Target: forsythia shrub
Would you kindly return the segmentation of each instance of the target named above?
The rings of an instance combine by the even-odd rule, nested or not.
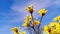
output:
[[[41,22],[43,17],[47,13],[47,10],[46,9],[40,9],[39,12],[38,12],[41,17],[40,21],[39,19],[36,19],[34,20],[33,12],[34,12],[33,5],[29,5],[27,8],[25,8],[30,13],[30,15],[27,15],[27,17],[25,17],[25,19],[24,19],[24,23],[22,24],[23,27],[25,27],[30,30],[30,34],[34,33],[34,34],[42,34],[40,33],[40,25],[41,25]],[[60,16],[58,16],[54,18],[54,21],[50,23],[50,24],[43,27],[43,34],[60,34]],[[22,31],[22,32],[20,32],[20,28],[19,27],[13,27],[12,30],[14,32],[14,34],[27,34],[26,31]],[[36,28],[38,28],[36,29]],[[34,30],[32,31],[32,30]],[[35,31],[33,32],[33,31]],[[35,32],[35,33],[34,32]]]
[[[27,8],[25,8],[30,13],[30,15],[27,15],[27,17],[25,17],[24,23],[22,24],[22,26],[28,28],[30,30],[30,34],[32,34],[32,33],[34,31],[35,33],[34,34],[40,34],[40,25],[41,25],[41,21],[42,21],[43,16],[47,13],[47,10],[46,9],[40,9],[39,12],[38,12],[41,17],[41,20],[36,19],[34,21],[33,12],[34,12],[33,5],[29,5]],[[26,31],[19,32],[19,28],[16,27],[14,27],[12,29],[13,32],[14,32],[14,34],[26,34]],[[37,28],[37,30],[36,29]],[[32,31],[32,30],[34,30]],[[32,31],[32,32],[31,31]]]

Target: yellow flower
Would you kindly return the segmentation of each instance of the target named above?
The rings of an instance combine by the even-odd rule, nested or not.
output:
[[[30,5],[26,8],[24,9],[28,10],[32,15],[33,11],[33,5]]]
[[[60,14],[58,17],[58,20],[60,20]]]
[[[58,22],[56,25],[56,29],[59,29],[60,31],[60,24]]]
[[[60,22],[52,22],[48,25],[50,26],[45,26],[44,28],[44,32],[48,32],[51,34],[60,34]],[[54,18],[55,21],[59,20],[58,21],[60,20],[60,16],[56,16],[58,17]],[[50,29],[50,32],[49,31]]]
[[[15,34],[21,34],[19,32],[19,28],[15,27],[13,27],[12,30],[14,33]]]
[[[50,34],[56,34],[56,30],[51,30]]]
[[[40,16],[44,16],[47,12],[47,10],[46,9],[43,9],[39,10],[39,12]]]
[[[44,28],[45,33],[46,32],[49,32],[49,27],[46,25]]]
[[[56,24],[56,22],[51,22],[50,25],[50,27],[54,27]]]
[[[60,33],[60,24],[58,24],[60,23],[56,24],[56,32],[59,33]]]
[[[56,16],[54,19],[55,21],[59,19],[57,18]]]
[[[28,27],[30,26],[30,23],[32,16],[27,16],[24,21],[23,25],[21,26]]]
[[[23,23],[23,25],[21,26],[28,27],[30,26],[30,23]]]
[[[60,15],[54,18],[55,21],[59,21],[60,23]]]
[[[40,23],[40,21],[38,20],[36,20],[33,22],[32,23],[33,26],[41,24]]]
[[[22,31],[21,34],[26,34],[26,32],[24,31]]]
[[[32,18],[31,14],[29,17],[28,14],[26,18],[25,16],[25,21],[31,21]]]

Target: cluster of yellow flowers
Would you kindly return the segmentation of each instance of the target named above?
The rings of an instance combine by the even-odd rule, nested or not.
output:
[[[38,27],[38,30],[39,30],[39,27],[41,23],[38,19],[34,20],[33,15],[33,5],[30,5],[26,8],[25,9],[31,14],[29,16],[25,17],[24,23],[21,25],[28,28],[31,27],[32,27],[32,28],[35,32],[36,33],[36,30],[34,28],[35,26]],[[21,32],[19,32],[19,28],[14,27],[13,29],[12,27],[12,32],[13,30],[14,34],[26,34],[26,32],[25,31]],[[41,15],[39,16],[44,16],[47,12],[47,10],[45,9],[40,9],[38,13]],[[40,31],[37,32],[38,33]]]
[[[21,25],[28,28],[32,26],[32,27],[36,33],[36,31],[34,28],[35,25],[37,27],[38,25],[38,29],[39,31],[39,27],[41,23],[41,19],[40,22],[38,19],[34,20],[33,15],[33,5],[30,5],[26,8],[25,8],[30,14],[30,15],[26,17],[23,24]],[[44,26],[43,31],[44,34],[60,34],[60,15],[54,18],[54,22],[52,22],[48,25]],[[19,32],[19,29],[21,28],[13,27],[12,30],[14,33],[15,34],[26,34],[26,32],[25,31]],[[44,9],[40,9],[38,13],[39,13],[40,16],[44,16],[47,12],[49,10]],[[38,34],[39,32],[40,31],[37,32]]]
[[[44,16],[47,12],[47,10],[45,9],[40,9],[38,13],[41,15],[39,16]],[[28,12],[32,14],[34,9],[33,10],[33,5],[30,5],[26,8],[25,8]]]
[[[32,23],[33,26],[41,24],[39,23],[41,22],[37,19],[33,22]]]
[[[30,23],[32,18],[33,17],[30,16],[26,17],[24,23],[21,25],[25,27],[30,27]],[[40,23],[41,22],[37,19],[33,22],[32,20],[32,26],[39,25]]]
[[[20,28],[14,27],[13,26],[12,30],[14,33],[15,34],[26,34],[26,32],[25,31],[19,32]]]
[[[30,27],[30,23],[32,16],[27,16],[25,19],[24,24],[22,26],[26,27]]]
[[[44,26],[43,30],[45,30],[43,31],[49,34],[60,34],[60,22],[55,21],[53,22],[52,22],[48,25]],[[53,19],[55,20],[59,19],[60,21],[60,16],[57,17]]]
[[[34,16],[27,16],[29,17],[25,18],[25,22],[24,22],[23,26],[28,27],[30,26],[30,22],[33,17]],[[41,11],[40,9],[38,13],[42,16],[44,16],[47,12],[47,10],[45,9],[41,9]],[[25,9],[29,11],[30,14],[34,13],[33,12],[33,5],[30,5],[26,8]],[[32,26],[39,25],[40,23],[41,22],[37,19],[38,20],[34,20],[32,23]]]
[[[27,27],[27,28],[31,26],[34,27],[34,26],[38,26],[38,28],[41,23],[38,19],[34,20],[33,17],[33,15],[32,15],[34,11],[33,12],[34,8],[33,10],[33,5],[30,5],[26,8],[25,8],[31,15],[26,17],[24,22],[22,26]],[[44,16],[47,12],[47,10],[45,9],[40,9],[38,13],[41,15],[39,16]]]

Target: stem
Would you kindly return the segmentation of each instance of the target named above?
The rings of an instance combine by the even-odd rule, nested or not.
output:
[[[34,27],[32,27],[35,32],[35,34],[37,34],[37,33]]]
[[[31,27],[30,29],[30,34],[32,34]]]
[[[33,25],[32,27],[36,34],[38,33],[36,31]],[[31,13],[33,24],[34,22],[33,15]]]
[[[32,19],[33,23],[34,22],[33,15],[31,13]]]
[[[40,22],[40,24],[38,26],[38,34],[40,34],[40,27],[43,16],[42,15]]]

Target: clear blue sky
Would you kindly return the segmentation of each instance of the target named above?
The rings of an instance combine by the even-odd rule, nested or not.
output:
[[[11,32],[11,28],[16,26],[17,27],[21,26],[24,20],[24,16],[25,18],[26,14],[30,14],[28,12],[23,9],[30,4],[33,4],[34,6],[35,11],[34,14],[35,17],[33,18],[39,18],[40,20],[40,17],[38,13],[37,13],[39,9],[44,8],[45,8],[49,11],[48,12],[44,17],[42,23],[41,27],[42,26],[43,26],[50,23],[52,20],[53,22],[53,18],[59,15],[60,15],[60,0],[0,0],[0,34],[14,34]]]

